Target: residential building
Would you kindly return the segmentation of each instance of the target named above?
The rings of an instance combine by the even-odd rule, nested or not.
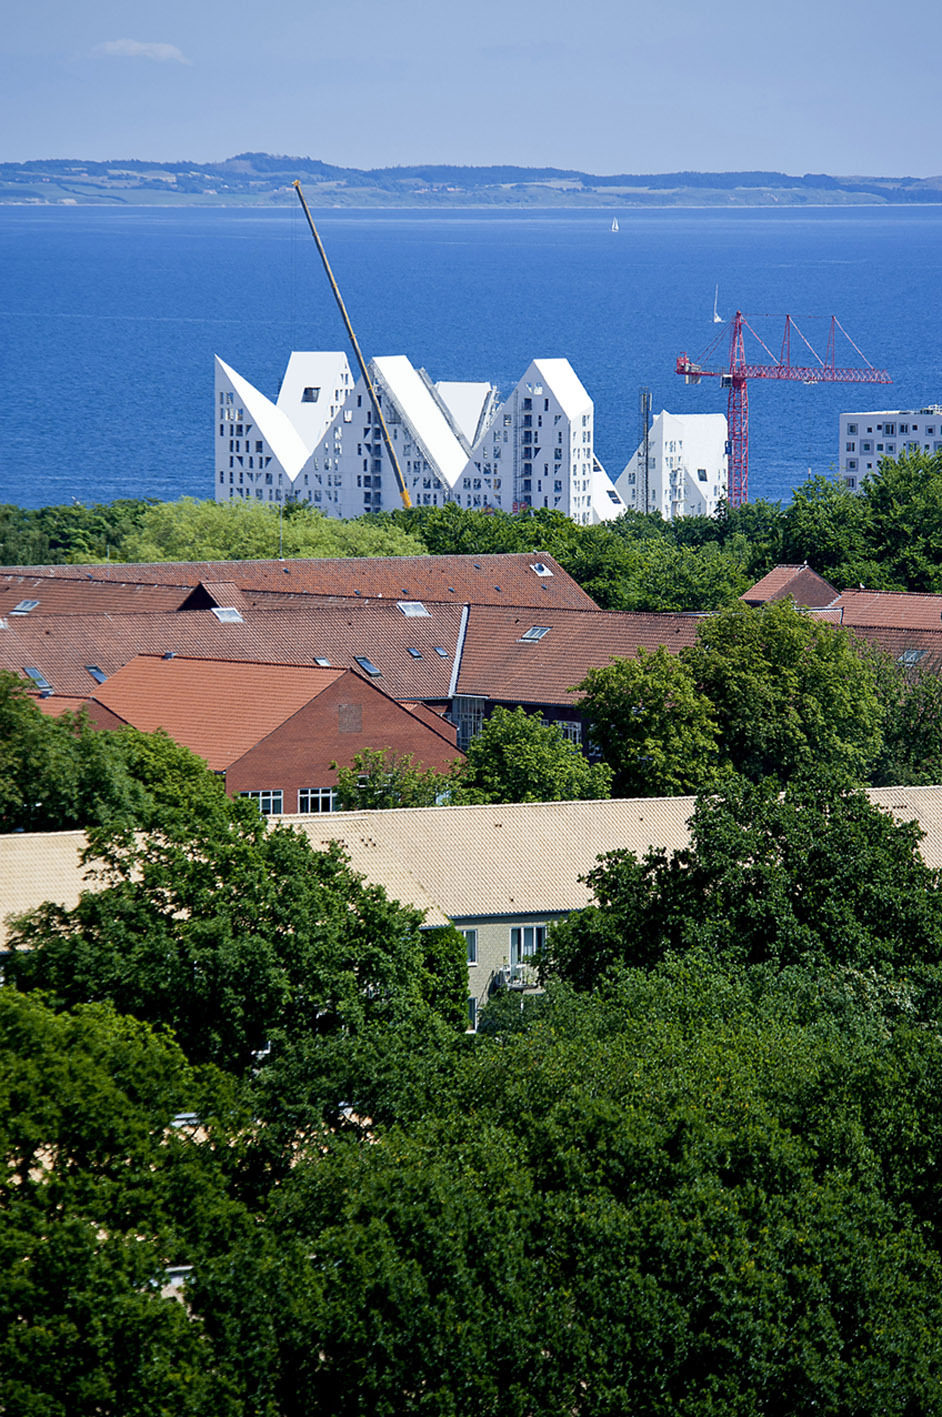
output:
[[[169,656],[138,656],[97,687],[87,703],[88,716],[103,729],[128,724],[147,732],[161,729],[203,758],[212,770],[224,776],[229,794],[253,797],[264,814],[331,811],[338,767],[351,767],[356,755],[370,748],[411,756],[419,767],[446,772],[459,759],[453,727],[433,714],[414,713],[386,694],[372,678],[373,664],[363,656],[360,673],[345,669]]]
[[[494,385],[483,382],[434,381],[402,355],[377,357],[370,362],[370,375],[412,505],[438,507],[452,502],[467,508],[512,511],[527,507],[555,509],[584,525],[617,517],[626,507],[594,453],[594,406],[566,358],[536,359],[503,401]],[[343,355],[293,353],[276,405],[216,357],[216,500],[253,498],[267,502],[306,501],[329,515],[348,518],[401,505],[400,490],[364,378],[353,381]]]
[[[686,846],[695,798],[689,797],[405,809],[296,817],[290,823],[303,829],[316,849],[338,841],[367,882],[383,887],[391,898],[424,912],[426,928],[452,922],[464,933],[467,946],[469,1023],[473,1027],[480,1009],[497,988],[531,989],[537,984],[533,961],[551,924],[592,901],[585,879],[600,853],[624,847],[641,856],[651,847],[672,851]],[[0,836],[0,950],[4,940],[4,921],[50,900],[68,909],[76,905],[81,889],[96,890],[105,882],[80,861],[87,840],[80,830],[54,833],[22,833]],[[942,868],[942,787],[869,788],[870,799],[901,821],[916,821],[923,833],[919,850],[930,868]]]
[[[648,499],[645,507],[644,487],[645,477],[644,442],[640,444],[614,485],[625,506],[637,511],[658,512],[666,520],[692,515],[713,516],[728,494],[728,437],[726,416],[722,414],[671,414],[663,409],[654,419],[649,431],[647,473]]]
[[[934,404],[915,410],[890,410],[841,413],[840,421],[838,472],[840,480],[852,490],[858,490],[867,475],[875,473],[884,459],[894,459],[904,453],[918,452],[937,453],[942,451],[942,404]]]

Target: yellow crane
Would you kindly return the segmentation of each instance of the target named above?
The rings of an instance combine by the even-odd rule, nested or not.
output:
[[[391,463],[404,507],[410,509],[412,503],[380,405],[378,397],[361,351],[340,291],[332,271],[324,246],[303,193],[300,182],[296,179],[293,184],[321,258],[330,286],[341,314],[358,365],[368,391],[376,420],[380,428],[382,439]]]

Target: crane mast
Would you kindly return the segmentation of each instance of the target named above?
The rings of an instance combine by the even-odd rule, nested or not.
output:
[[[325,249],[302,191],[300,181],[295,180],[293,184],[296,191],[341,315],[359,368],[368,391],[374,414],[380,429],[382,439],[394,473],[404,507],[408,509],[413,505],[406,485],[373,382],[362,354],[338,285],[332,271]]]
[[[776,356],[749,321],[757,316],[748,317],[738,310],[730,324],[728,355],[725,368],[705,367],[717,350],[722,337],[718,336],[698,360],[693,360],[684,352],[677,357],[675,372],[684,376],[686,383],[697,384],[702,377],[718,377],[728,392],[728,500],[731,507],[740,506],[748,500],[748,381],[754,378],[796,381],[809,385],[830,382],[891,384],[892,380],[887,371],[874,368],[847,334],[835,316],[831,316],[826,350],[823,356],[817,353],[790,315],[785,316],[780,352]],[[863,362],[863,366],[838,367],[836,360],[837,339],[840,333]],[[769,357],[769,362],[750,362],[746,356],[745,331],[750,333]],[[792,334],[806,347],[814,362],[807,364],[791,363]]]

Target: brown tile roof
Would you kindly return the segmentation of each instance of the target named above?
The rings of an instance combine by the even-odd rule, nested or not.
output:
[[[699,618],[693,615],[588,611],[552,611],[540,613],[492,607],[471,607],[457,685],[457,693],[513,702],[574,704],[579,696],[569,694],[570,687],[581,681],[588,669],[607,665],[612,658],[635,657],[639,646],[651,651],[664,644],[674,653],[695,641]],[[521,639],[531,627],[548,627],[548,633],[536,640]]]
[[[57,694],[85,696],[95,692],[95,682],[85,666],[95,665],[109,677],[138,654],[162,654],[169,651],[192,657],[313,665],[316,656],[329,660],[329,667],[355,668],[355,655],[366,655],[382,673],[378,684],[394,698],[446,701],[462,615],[462,606],[429,604],[430,615],[407,619],[392,601],[341,604],[308,602],[300,609],[261,610],[244,609],[242,623],[222,624],[210,610],[142,616],[75,616],[34,620],[30,616],[9,618],[0,626],[0,666],[22,676],[25,665],[38,667]]]
[[[743,601],[750,605],[758,605],[790,597],[799,606],[816,608],[830,605],[839,592],[805,563],[801,565],[784,564],[776,566],[742,595]]]
[[[301,558],[269,561],[177,562],[116,565],[6,568],[21,573],[40,573],[70,579],[93,577],[109,581],[120,579],[187,586],[226,580],[244,590],[294,591],[321,596],[351,596],[463,603],[595,608],[593,601],[547,552],[530,552],[509,554],[313,559]],[[541,565],[552,574],[538,574],[532,567]]]
[[[912,677],[918,677],[923,671],[942,676],[942,626],[931,630],[865,625],[844,626],[852,636],[885,652]]]
[[[7,573],[0,573],[0,617],[8,617],[20,602],[37,601],[27,613],[34,617],[96,613],[127,614],[152,613],[177,610],[192,593],[189,587],[181,585],[94,580],[86,577],[68,579],[49,575],[39,576]]]
[[[831,608],[841,612],[842,623],[846,626],[864,625],[897,628],[936,630],[942,628],[942,595],[895,592],[884,592],[858,589],[845,591],[836,598]]]
[[[162,728],[178,742],[198,753],[215,770],[223,770],[348,671],[293,666],[198,659],[137,656],[95,691],[95,700],[121,719],[146,732]]]

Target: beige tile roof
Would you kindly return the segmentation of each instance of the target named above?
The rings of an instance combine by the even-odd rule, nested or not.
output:
[[[95,883],[86,880],[86,873],[78,859],[87,842],[82,831],[0,834],[0,948],[7,939],[7,918],[32,910],[47,900],[71,909],[77,904],[80,892]]]
[[[383,886],[392,898],[430,912],[427,923],[501,915],[520,916],[566,912],[588,903],[589,895],[577,878],[592,869],[598,854],[624,846],[642,854],[649,846],[680,847],[688,840],[687,823],[694,801],[693,797],[473,807],[449,807],[282,818],[285,823],[302,827],[315,847],[339,840],[368,881]],[[8,915],[28,911],[48,899],[71,908],[85,884],[78,857],[85,840],[82,832],[0,834],[0,945],[5,938],[4,923]],[[915,820],[925,834],[921,853],[930,867],[942,868],[942,786],[870,789],[870,799],[902,820]]]
[[[71,579],[123,580],[188,586],[224,581],[246,590],[292,591],[321,596],[424,600],[440,602],[595,608],[595,603],[547,552],[501,554],[313,559],[303,558],[263,561],[179,562],[0,568],[20,574],[39,574]],[[542,564],[551,574],[538,574],[532,567]]]
[[[315,846],[338,840],[367,879],[385,885],[390,876],[407,872],[450,918],[567,912],[589,902],[589,891],[578,879],[592,869],[599,854],[624,846],[642,854],[652,844],[675,848],[687,843],[687,820],[694,802],[693,797],[666,799],[617,799],[594,802],[565,802],[403,809],[381,812],[338,813],[291,819],[303,828]]]

